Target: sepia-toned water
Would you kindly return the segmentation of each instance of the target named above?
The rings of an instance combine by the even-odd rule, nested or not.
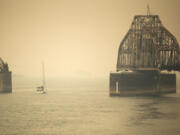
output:
[[[175,94],[166,96],[156,97],[109,97],[107,90],[77,90],[49,89],[47,94],[37,94],[34,89],[29,90],[16,90],[11,94],[0,94],[0,135],[131,135],[135,134],[140,135],[161,135],[159,134],[168,135],[180,135],[180,94]]]

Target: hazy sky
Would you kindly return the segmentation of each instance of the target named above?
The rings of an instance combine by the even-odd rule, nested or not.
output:
[[[20,74],[26,76],[37,76],[41,75],[41,61],[44,60],[46,72],[46,76],[53,77],[85,77],[93,78],[107,76],[111,70],[115,70],[116,66],[117,56],[119,44],[130,27],[134,15],[146,14],[146,7],[148,3],[150,6],[151,14],[158,14],[164,26],[180,41],[180,0],[0,0],[0,56],[4,60],[8,62],[11,71],[15,74]]]

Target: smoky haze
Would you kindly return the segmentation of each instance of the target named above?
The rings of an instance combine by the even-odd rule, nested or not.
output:
[[[180,19],[179,12],[180,0],[125,0],[127,1],[121,0],[0,0],[0,56],[4,60],[8,62],[11,71],[13,71],[13,75],[17,77],[21,76],[28,77],[41,77],[41,63],[44,60],[46,76],[50,78],[92,79],[106,78],[108,80],[109,73],[111,70],[115,70],[119,45],[121,41],[127,32],[135,15],[142,14],[146,14],[146,7],[148,3],[150,6],[150,13],[159,15],[164,26],[180,41]]]

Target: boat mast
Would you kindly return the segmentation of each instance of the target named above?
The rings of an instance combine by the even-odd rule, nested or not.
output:
[[[43,86],[45,89],[45,84],[46,86],[45,81],[45,75],[44,62],[42,62],[42,78],[43,76],[42,80]]]

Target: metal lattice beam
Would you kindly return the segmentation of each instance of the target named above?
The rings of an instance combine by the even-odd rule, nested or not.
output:
[[[135,16],[130,29],[122,41],[119,48],[117,64],[117,71],[118,71],[122,69],[128,69],[147,68],[158,68],[161,70],[180,70],[180,54],[179,47],[178,43],[176,39],[162,24],[158,16],[156,15],[138,15],[140,16]]]

